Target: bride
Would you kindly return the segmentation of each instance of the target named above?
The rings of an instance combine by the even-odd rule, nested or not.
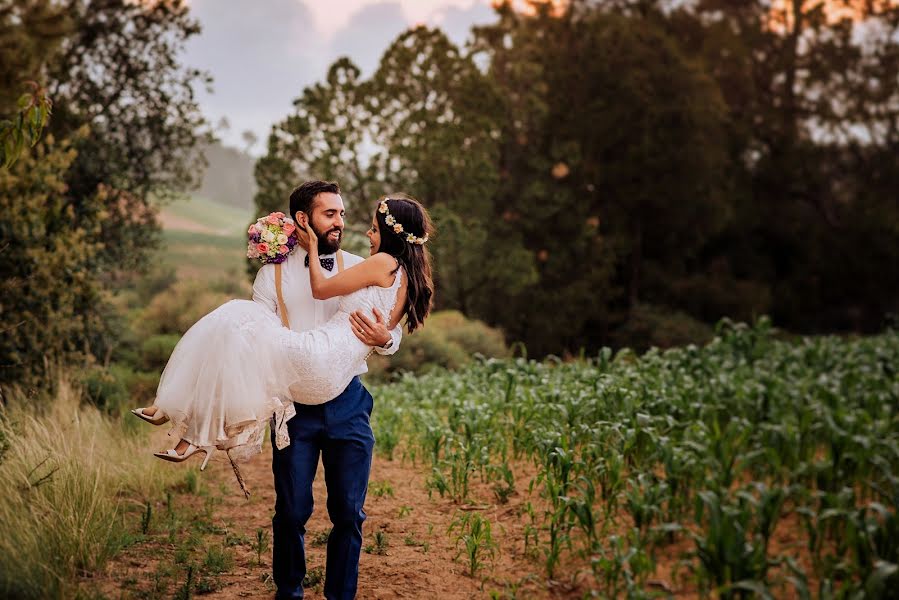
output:
[[[199,452],[205,453],[202,470],[216,448],[229,451],[232,458],[246,458],[260,451],[266,422],[274,415],[273,434],[280,449],[289,444],[283,423],[295,414],[293,401],[305,404],[321,404],[337,396],[347,386],[371,351],[352,332],[348,317],[353,311],[377,309],[388,316],[390,329],[404,316],[409,333],[422,325],[430,310],[433,292],[430,255],[424,245],[432,231],[430,217],[422,205],[412,198],[385,198],[379,201],[367,234],[371,243],[370,258],[327,279],[318,259],[318,239],[305,214],[300,213],[297,233],[301,245],[308,248],[310,281],[313,297],[320,300],[340,296],[338,312],[322,326],[311,331],[295,332],[283,326],[278,316],[266,307],[251,300],[231,300],[194,323],[177,344],[163,372],[153,406],[132,410],[139,417],[157,426],[172,420],[171,435],[181,438],[175,448],[154,454],[161,459],[180,462]]]

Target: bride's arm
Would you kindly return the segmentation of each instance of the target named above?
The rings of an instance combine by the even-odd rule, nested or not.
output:
[[[362,262],[344,270],[329,278],[325,277],[318,256],[317,240],[313,231],[301,223],[299,232],[305,232],[308,237],[305,241],[308,243],[310,281],[313,298],[320,300],[345,295],[365,287],[373,285],[379,285],[384,279],[386,274],[395,268],[396,262],[393,257],[385,253],[377,254],[366,259]]]
[[[362,262],[344,270],[329,278],[325,277],[316,252],[310,252],[310,279],[312,294],[315,299],[322,300],[338,296],[342,296],[371,285],[380,285],[386,275],[396,264],[395,260],[389,255],[385,253],[377,254],[366,259]]]

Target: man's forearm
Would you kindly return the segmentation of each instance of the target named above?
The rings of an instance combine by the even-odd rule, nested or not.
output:
[[[389,331],[390,337],[385,343],[379,346],[375,346],[375,351],[379,354],[387,356],[396,353],[399,348],[402,337],[402,329],[400,325],[398,325]]]

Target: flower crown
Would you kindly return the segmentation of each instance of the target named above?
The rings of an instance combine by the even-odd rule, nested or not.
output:
[[[387,202],[391,198],[386,198],[380,202],[378,212],[385,215],[384,219],[386,224],[391,227],[396,234],[403,234],[404,230],[402,224],[398,223],[394,217],[390,214]],[[404,237],[407,242],[418,245],[422,245],[428,241],[429,237],[426,233],[423,237],[418,237],[411,233],[407,233]]]

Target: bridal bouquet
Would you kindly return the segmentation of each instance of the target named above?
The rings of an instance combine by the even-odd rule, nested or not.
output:
[[[248,242],[247,257],[251,259],[259,259],[263,264],[276,263],[282,263],[293,250],[298,243],[296,232],[296,226],[293,220],[281,212],[275,212],[260,218],[248,228]]]

